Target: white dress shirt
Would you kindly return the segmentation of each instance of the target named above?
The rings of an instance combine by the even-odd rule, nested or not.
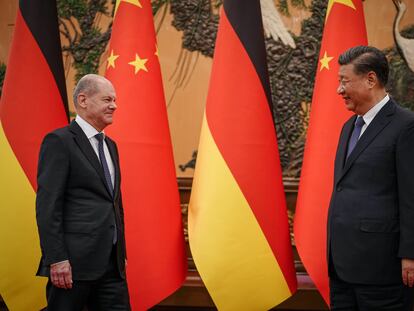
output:
[[[100,133],[95,128],[82,118],[78,115],[77,115],[75,119],[77,123],[81,128],[87,137],[97,156],[99,160],[99,156],[98,147],[99,142],[95,136],[96,134]],[[104,151],[105,157],[107,162],[111,177],[112,185],[114,185],[115,177],[115,173],[113,161],[110,154],[105,139],[104,141]],[[104,135],[105,138],[105,133],[102,131]]]
[[[360,138],[369,125],[373,120],[377,114],[389,100],[390,99],[388,94],[386,94],[386,96],[378,103],[372,107],[369,111],[365,113],[362,117],[365,123],[362,128],[361,131],[359,138]]]

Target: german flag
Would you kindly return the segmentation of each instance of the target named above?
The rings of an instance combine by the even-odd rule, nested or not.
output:
[[[127,274],[132,310],[147,310],[174,292],[184,282],[187,270],[179,196],[166,108],[151,5],[150,0],[117,0],[107,63],[106,77],[114,84],[119,104],[114,123],[106,131],[118,144],[122,174],[122,190],[125,220],[128,261]]]
[[[327,219],[329,204],[333,183],[334,161],[336,150],[341,129],[344,123],[353,113],[347,111],[336,91],[338,84],[338,58],[340,54],[350,47],[367,44],[367,39],[362,0],[330,0],[328,5],[316,76],[309,123],[295,216],[294,231],[297,250],[306,269],[325,301],[329,306],[329,288],[328,271],[326,259]]]
[[[216,43],[208,97],[202,127],[189,210],[189,234],[191,251],[198,270],[211,296],[219,310],[268,310],[291,296],[295,291],[297,286],[289,235],[287,214],[277,142],[271,110],[271,98],[267,67],[260,6],[260,0],[224,0]]]
[[[35,276],[41,255],[36,223],[35,206],[36,177],[38,153],[42,139],[47,132],[67,124],[67,100],[55,0],[21,0],[19,6],[0,106],[0,243],[2,249],[0,259],[0,293],[10,310],[38,310],[46,306],[45,295],[46,279]]]

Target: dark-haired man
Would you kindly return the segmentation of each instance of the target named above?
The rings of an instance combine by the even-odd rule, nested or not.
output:
[[[115,91],[111,83],[103,77],[91,74],[81,78],[74,91],[74,103],[77,113],[76,118],[70,125],[47,134],[41,146],[38,169],[38,188],[36,202],[36,214],[42,252],[38,275],[49,277],[47,288],[48,311],[82,311],[86,305],[90,311],[99,310],[113,311],[118,310],[130,310],[128,291],[125,276],[125,248],[123,210],[120,189],[120,173],[117,146],[103,131],[106,126],[112,123],[114,112],[117,108]]]
[[[388,95],[385,88],[388,78],[388,63],[384,54],[374,47],[358,46],[345,51],[339,58],[339,85],[337,91],[344,101],[346,108],[356,114],[344,124],[340,137],[335,161],[334,186],[328,216],[328,256],[332,310],[413,310],[414,263],[414,113],[398,106]]]

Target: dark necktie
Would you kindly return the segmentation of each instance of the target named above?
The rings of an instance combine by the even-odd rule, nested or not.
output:
[[[111,195],[113,198],[113,186],[109,169],[107,161],[105,156],[104,149],[104,145],[103,143],[104,139],[104,135],[103,133],[99,133],[95,135],[95,136],[98,141],[98,152],[100,161],[103,169],[106,182]]]
[[[104,149],[104,143],[103,145],[104,139],[104,135],[103,133],[99,133],[95,135],[95,137],[98,141],[98,152],[100,161],[103,169],[106,182],[112,198],[113,198],[113,186],[111,177],[107,161],[105,156]],[[114,231],[113,244],[115,244],[117,240],[117,233],[116,222],[114,222]]]
[[[363,126],[365,123],[363,118],[359,116],[358,116],[354,126],[353,132],[352,133],[348,144],[347,157],[347,159],[355,147],[357,143],[360,136],[361,130]]]

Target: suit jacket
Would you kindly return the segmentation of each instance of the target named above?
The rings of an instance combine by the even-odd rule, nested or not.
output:
[[[414,258],[414,113],[398,106],[393,100],[389,100],[375,117],[361,137],[348,159],[346,159],[347,145],[353,129],[356,116],[351,117],[344,125],[340,137],[335,161],[334,184],[328,215],[328,259],[330,272],[333,264],[339,277],[347,282],[374,285],[401,283],[401,258]]]
[[[115,184],[112,198],[106,183],[103,170],[99,160],[88,139],[78,124],[74,120],[70,125],[47,134],[41,146],[38,167],[38,185],[36,201],[36,213],[42,254],[37,275],[49,276],[49,268],[50,264],[68,259],[72,267],[72,276],[74,280],[96,280],[104,274],[109,262],[112,250],[115,246],[118,268],[121,276],[125,278],[125,248],[123,210],[120,188],[120,173],[118,152],[116,145],[110,138],[106,137],[106,141],[115,169]],[[113,245],[114,228],[116,223],[117,231],[117,244]]]

